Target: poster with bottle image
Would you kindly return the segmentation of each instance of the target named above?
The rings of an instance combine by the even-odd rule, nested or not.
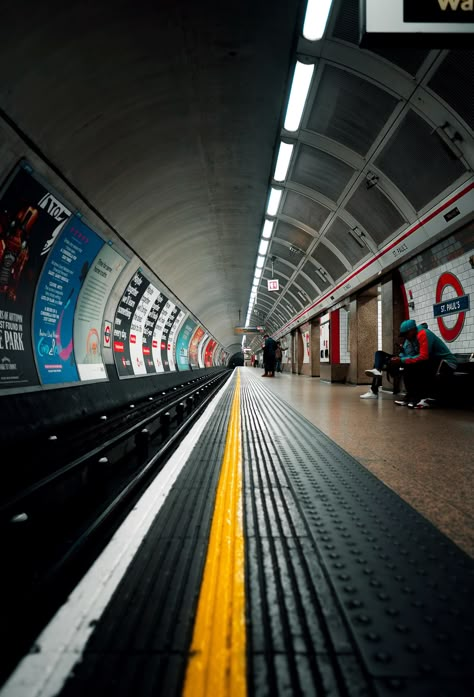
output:
[[[25,387],[38,384],[38,375],[34,358],[31,321],[35,292],[39,276],[55,242],[71,215],[69,208],[28,170],[22,166],[16,170],[0,196],[0,389]]]

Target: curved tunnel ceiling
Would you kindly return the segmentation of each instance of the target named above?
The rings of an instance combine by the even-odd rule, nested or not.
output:
[[[258,292],[255,310],[261,319],[264,311],[267,326],[280,328],[288,322],[284,313],[295,315],[308,306],[414,221],[440,199],[471,176],[474,163],[473,113],[474,91],[469,72],[474,66],[474,51],[420,50],[387,50],[376,53],[359,49],[359,0],[335,0],[325,40],[311,44],[299,39],[298,53],[316,63],[314,80],[297,134],[281,131],[282,140],[296,144],[275,220],[268,258],[274,261],[275,275],[280,281],[280,293],[273,293],[270,310],[266,290],[267,273]],[[259,346],[259,338],[250,342],[253,349]]]
[[[29,0],[19,0],[2,8],[2,24],[7,27],[0,50],[0,105],[3,113],[40,148],[47,158],[119,232],[124,239],[225,346],[238,345],[232,328],[245,317],[279,129],[296,52],[317,63],[313,82],[276,219],[263,279],[269,278],[272,255],[282,288],[280,295],[259,292],[254,319],[276,330],[419,216],[432,202],[469,176],[474,160],[473,51],[405,50],[370,52],[358,48],[359,0],[334,0],[325,40],[311,43],[299,38],[305,2],[298,0],[251,1],[185,0],[166,2],[147,0],[135,6],[128,0],[66,3],[54,0],[45,6]]]
[[[216,0],[146,0],[137,4],[128,0],[66,3],[56,0],[44,4],[29,0],[2,4],[2,26],[7,27],[0,50],[0,106],[5,113],[108,221],[225,347],[236,343],[233,327],[244,320],[277,133],[293,52],[300,1],[274,0],[270,4],[248,0],[224,2]]]

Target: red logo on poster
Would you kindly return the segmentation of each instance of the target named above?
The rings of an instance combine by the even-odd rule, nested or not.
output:
[[[152,346],[153,348],[157,348],[158,346],[158,342],[155,340],[152,341]]]
[[[446,288],[450,287],[454,289],[457,297],[465,296],[464,290],[460,281],[454,274],[447,272],[441,275],[438,281],[436,291],[436,303],[440,303],[443,299],[443,293]],[[442,336],[446,341],[451,342],[457,338],[461,332],[465,321],[465,312],[461,311],[458,315],[457,319],[453,327],[446,327],[443,317],[438,317],[437,320],[439,330]]]
[[[130,343],[132,344],[136,344],[136,335],[132,334],[130,334]]]
[[[110,324],[106,324],[104,330],[104,344],[106,347],[110,345],[111,337],[111,328]]]
[[[121,342],[116,342],[118,341],[114,342],[114,351],[117,352],[124,352],[124,344]]]

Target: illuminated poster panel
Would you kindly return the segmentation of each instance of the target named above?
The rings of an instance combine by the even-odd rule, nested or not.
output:
[[[7,185],[0,198],[0,388],[23,387],[38,384],[38,379],[33,352],[31,322],[36,285],[42,269],[56,239],[70,217],[71,211],[24,168],[19,168]]]
[[[158,289],[152,284],[148,282],[135,310],[132,320],[130,336],[130,355],[131,363],[134,375],[143,375],[147,373],[146,362],[146,358],[150,359],[150,355],[146,356],[144,350],[144,334],[148,315],[152,308],[159,294]]]
[[[144,364],[148,374],[156,373],[156,368],[153,356],[153,349],[158,349],[158,344],[154,337],[157,323],[167,300],[166,296],[159,291],[147,316],[143,333],[142,347]]]
[[[207,344],[204,351],[204,364],[206,368],[213,367],[213,362],[214,352],[216,348],[217,344],[216,340],[210,339]]]
[[[100,350],[101,342],[102,321],[107,301],[118,278],[127,262],[110,244],[105,244],[99,252],[91,267],[81,288],[77,302],[74,320],[74,353],[79,376],[82,381],[101,379],[106,379],[107,375]]]
[[[190,342],[197,325],[192,319],[187,319],[181,328],[179,332],[176,344],[175,357],[176,355],[176,363],[178,370],[188,370],[190,366],[189,351]]]
[[[165,347],[163,337],[167,321],[175,306],[167,297],[166,301],[161,312],[156,324],[153,336],[153,342],[152,355],[156,370],[159,373],[165,372],[165,367],[163,361],[162,352]]]
[[[200,343],[203,338],[205,333],[203,327],[197,327],[191,339],[189,346],[189,365],[193,368],[199,368],[199,354],[198,352]]]
[[[91,265],[104,243],[102,239],[75,215],[69,220],[48,257],[38,283],[34,311],[34,324],[33,337],[36,360],[41,382],[48,384],[79,381],[79,375],[76,365],[73,341],[74,318],[78,297]]]
[[[135,311],[149,283],[139,269],[131,279],[118,305],[114,319],[113,340],[113,353],[115,363],[119,377],[124,377],[134,375],[134,372],[131,359],[130,342],[136,343],[136,332],[135,327],[132,332],[132,322]]]
[[[180,308],[172,303],[168,316],[164,325],[160,344],[161,350],[161,360],[164,372],[170,372],[171,368],[169,360],[169,356],[171,353],[170,332],[175,323],[180,312]]]
[[[175,358],[176,354],[176,343],[179,330],[183,322],[186,315],[184,311],[180,310],[170,331],[168,341],[168,359],[170,371],[176,371],[177,369]]]
[[[198,363],[200,368],[204,368],[205,367],[204,362],[204,350],[209,334],[207,333],[206,332],[200,343],[198,349]]]

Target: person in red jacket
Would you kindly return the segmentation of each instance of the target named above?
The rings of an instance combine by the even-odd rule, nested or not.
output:
[[[441,339],[434,334],[425,324],[417,326],[415,320],[405,320],[400,326],[400,334],[405,336],[410,341],[416,340],[420,351],[415,355],[397,357],[392,359],[391,363],[396,366],[402,366],[404,370],[404,381],[407,391],[407,398],[403,400],[395,400],[397,404],[419,409],[430,407],[435,400],[433,396],[436,392],[434,380],[442,359],[455,371],[458,361]]]

